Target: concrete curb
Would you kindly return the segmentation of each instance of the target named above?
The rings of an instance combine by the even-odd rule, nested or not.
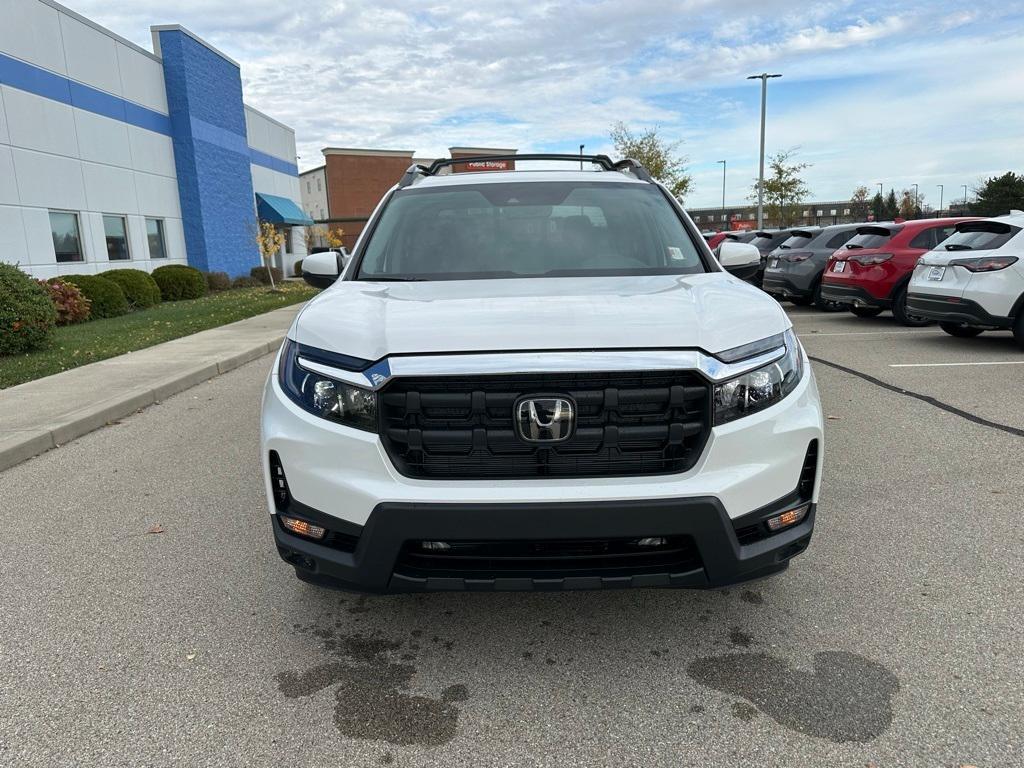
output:
[[[16,429],[0,435],[0,472],[134,413],[169,397],[266,355],[277,351],[285,336],[284,328],[278,336],[241,347],[236,347],[219,359],[184,368],[162,377],[158,381],[122,390],[113,396],[61,416],[39,428]]]

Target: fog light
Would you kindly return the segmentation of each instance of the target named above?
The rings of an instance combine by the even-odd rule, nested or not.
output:
[[[803,520],[806,515],[810,505],[809,504],[786,511],[777,516],[767,519],[767,525],[771,531],[778,531],[796,524]]]
[[[451,549],[451,545],[449,543],[441,541],[421,541],[421,549],[428,551],[447,551]]]
[[[283,526],[290,531],[298,535],[317,540],[323,539],[327,532],[325,528],[315,525],[303,520],[281,515],[280,520]]]
[[[637,546],[644,547],[661,547],[667,545],[667,538],[663,537],[645,537],[637,540]]]

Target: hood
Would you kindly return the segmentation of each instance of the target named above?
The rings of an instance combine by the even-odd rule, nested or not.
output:
[[[298,316],[289,335],[299,343],[368,360],[377,360],[392,354],[456,352],[662,348],[698,348],[714,353],[785,331],[791,324],[779,304],[765,293],[723,272],[701,274],[632,277],[548,278],[390,283],[341,280],[309,303]]]

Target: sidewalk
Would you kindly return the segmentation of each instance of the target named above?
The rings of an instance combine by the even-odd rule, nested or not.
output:
[[[295,316],[301,308],[301,303],[100,362],[94,363],[0,391],[0,471],[76,438],[165,398],[276,350]]]

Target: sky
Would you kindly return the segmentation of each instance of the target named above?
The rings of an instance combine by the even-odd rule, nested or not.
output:
[[[653,126],[669,141],[679,141],[695,184],[685,203],[692,208],[722,204],[722,159],[727,160],[726,203],[744,203],[757,173],[761,83],[744,78],[764,71],[783,74],[768,85],[766,152],[795,149],[814,200],[847,200],[857,185],[903,189],[916,182],[925,203],[938,206],[941,183],[945,205],[993,174],[1024,171],[1024,0],[877,2],[869,0],[802,3],[767,0],[601,0],[585,1],[525,0],[305,0],[300,4],[271,0],[65,0],[72,9],[151,50],[150,25],[180,23],[241,63],[246,102],[295,128],[300,170],[322,165],[321,149],[330,146],[411,150],[424,157],[446,156],[449,146],[493,146],[538,151],[613,153],[608,128],[619,119],[638,131]]]

